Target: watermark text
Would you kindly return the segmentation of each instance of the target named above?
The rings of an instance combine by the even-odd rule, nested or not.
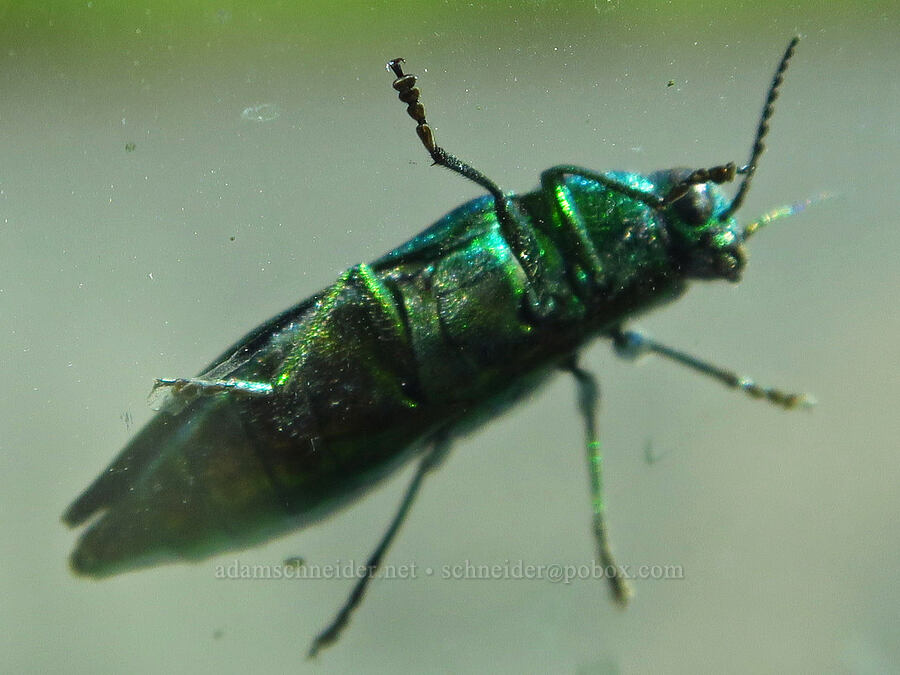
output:
[[[604,579],[616,575],[627,580],[681,580],[685,578],[684,566],[673,564],[652,564],[605,566],[595,562],[577,563],[531,563],[520,560],[507,560],[497,563],[481,563],[467,559],[457,562],[438,565],[422,565],[416,562],[395,563],[385,564],[377,568],[351,560],[338,560],[328,563],[309,563],[297,560],[281,564],[255,564],[234,559],[228,563],[215,565],[215,578],[233,580],[326,580],[359,579],[367,576],[383,579],[411,580],[433,577],[453,581],[488,580],[532,580],[566,584],[586,580]]]

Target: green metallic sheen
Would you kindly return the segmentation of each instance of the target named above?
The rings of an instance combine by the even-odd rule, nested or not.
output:
[[[596,377],[578,364],[578,350],[595,337],[609,338],[619,355],[631,358],[652,352],[753,397],[789,409],[809,406],[809,397],[769,387],[624,328],[625,322],[675,299],[696,279],[739,280],[746,261],[742,242],[770,221],[802,210],[803,204],[773,211],[740,228],[735,220],[757,167],[783,77],[798,42],[791,39],[772,78],[747,165],[661,171],[647,176],[624,172],[601,173],[575,166],[557,166],[542,173],[540,188],[521,197],[504,192],[493,180],[437,145],[413,74],[404,73],[401,57],[388,62],[395,90],[433,162],[482,187],[489,194],[457,208],[415,238],[371,263],[353,266],[332,285],[252,331],[195,378],[157,379],[153,392],[164,394],[161,410],[63,516],[68,525],[88,524],[70,560],[74,571],[99,577],[164,561],[201,559],[226,550],[245,547],[321,519],[353,500],[416,454],[418,464],[398,509],[342,607],[311,643],[310,658],[336,641],[347,626],[404,521],[426,476],[441,464],[456,438],[499,414],[557,370],[575,378],[588,461],[596,554],[616,603],[625,606],[631,594],[626,574],[615,562],[607,531],[598,423],[600,392]],[[733,181],[742,175],[735,197],[727,201],[716,186]]]
[[[246,547],[323,518],[361,495],[437,436],[456,437],[495,416],[557,368],[590,339],[682,294],[690,278],[737,277],[743,264],[741,231],[733,218],[717,221],[729,204],[712,184],[693,185],[691,196],[659,210],[565,167],[544,172],[540,190],[509,199],[518,224],[536,243],[538,277],[529,277],[503,233],[491,196],[480,197],[456,209],[416,237],[373,262],[352,267],[332,285],[257,328],[225,352],[191,382],[222,382],[218,389],[171,391],[167,407],[152,419],[64,515],[65,522],[76,526],[97,515],[81,538],[70,560],[75,571],[96,577],[166,561],[200,559],[230,549]],[[602,174],[615,181],[662,198],[686,173],[677,169],[646,176],[629,173]],[[689,201],[706,217],[693,223]],[[534,296],[544,299],[539,313],[528,300]]]

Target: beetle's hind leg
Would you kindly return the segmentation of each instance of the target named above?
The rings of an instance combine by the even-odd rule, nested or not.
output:
[[[274,390],[271,384],[263,382],[259,382],[229,379],[221,380],[205,380],[201,378],[156,378],[150,394],[151,404],[154,409],[163,410],[176,415],[187,405],[196,399],[226,393],[238,398],[257,398],[271,396]]]
[[[592,519],[593,531],[596,542],[599,561],[609,582],[611,591],[616,602],[622,606],[626,605],[631,595],[631,590],[621,570],[615,561],[611,551],[605,517],[605,502],[603,492],[602,469],[602,458],[597,428],[597,413],[600,401],[600,391],[595,376],[578,365],[576,357],[574,356],[564,363],[563,368],[575,377],[578,388],[579,407],[585,426],[585,438],[591,484],[591,495],[593,511]]]
[[[376,548],[368,559],[363,575],[358,579],[346,601],[328,626],[316,636],[308,652],[308,658],[314,658],[320,650],[336,642],[344,629],[349,623],[352,613],[361,603],[371,580],[377,573],[385,555],[406,518],[426,475],[439,466],[450,450],[450,440],[442,435],[435,440],[432,446],[421,459],[397,512]]]

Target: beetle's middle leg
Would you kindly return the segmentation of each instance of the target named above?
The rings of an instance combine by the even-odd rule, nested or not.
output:
[[[579,405],[585,427],[585,438],[591,484],[591,495],[593,510],[593,530],[596,542],[599,561],[609,582],[613,597],[620,606],[626,605],[631,595],[631,590],[613,557],[608,539],[608,532],[605,519],[605,504],[602,479],[602,458],[597,428],[597,413],[600,401],[600,391],[595,376],[578,365],[576,356],[572,356],[561,366],[574,376],[578,387]]]
[[[406,518],[426,475],[439,466],[450,450],[450,442],[446,436],[440,435],[421,459],[397,512],[379,543],[368,559],[364,573],[357,581],[347,599],[332,621],[314,640],[308,653],[308,658],[314,658],[320,650],[337,641],[344,629],[349,623],[352,614],[361,603],[370,582],[377,573],[385,555]]]
[[[617,353],[624,358],[635,359],[645,354],[654,353],[674,361],[704,375],[711,377],[726,386],[743,392],[753,398],[764,399],[773,404],[787,409],[810,408],[815,404],[815,400],[807,394],[792,393],[758,384],[755,380],[718,366],[653,340],[639,331],[616,329],[609,332]]]

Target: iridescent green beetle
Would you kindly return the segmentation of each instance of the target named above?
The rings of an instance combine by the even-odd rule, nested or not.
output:
[[[394,84],[435,164],[441,165],[483,186],[489,194],[457,208],[418,236],[374,262],[352,267],[332,285],[247,334],[195,378],[159,379],[155,387],[166,394],[164,407],[63,515],[73,527],[95,516],[70,558],[74,571],[97,577],[167,561],[202,559],[226,550],[246,547],[323,518],[355,499],[410,458],[420,461],[397,514],[368,562],[376,570],[405,517],[426,474],[438,465],[454,439],[487,421],[559,369],[572,373],[578,383],[592,486],[594,536],[616,601],[625,603],[630,593],[607,544],[596,419],[598,392],[594,377],[576,364],[577,351],[593,338],[608,337],[625,356],[652,351],[787,409],[805,404],[805,397],[767,388],[622,328],[627,320],[682,295],[691,279],[739,280],[744,264],[743,242],[762,225],[799,207],[781,209],[741,227],[733,216],[743,201],[756,168],[783,75],[797,43],[796,37],[785,51],[771,84],[748,165],[739,169],[732,164],[697,170],[676,169],[647,175],[621,172],[600,173],[568,165],[544,171],[539,190],[518,197],[503,192],[493,181],[435,144],[413,76],[403,74],[399,58],[387,64],[396,76]],[[311,655],[336,639],[363,596],[371,575],[363,576],[334,620],[313,642]],[[741,174],[743,178],[734,200],[727,201],[716,186]]]

